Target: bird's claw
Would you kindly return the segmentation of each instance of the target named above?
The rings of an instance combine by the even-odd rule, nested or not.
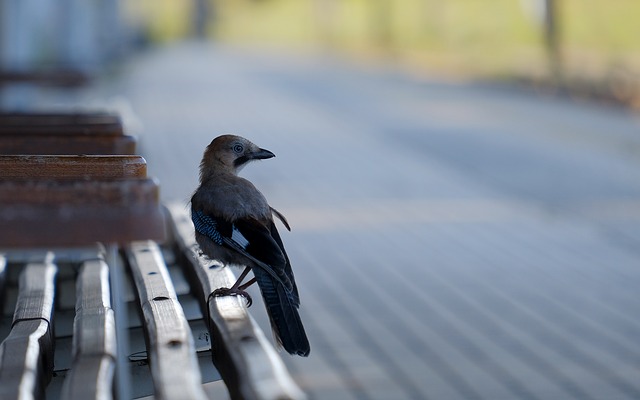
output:
[[[250,307],[252,304],[252,297],[245,291],[241,289],[237,288],[217,288],[211,295],[215,297],[230,296],[236,296],[240,295],[240,296],[244,297],[247,303],[247,307]]]

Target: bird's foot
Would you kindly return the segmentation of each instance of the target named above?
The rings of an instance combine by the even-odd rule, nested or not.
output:
[[[252,298],[246,291],[239,288],[217,288],[211,295],[215,297],[228,296],[236,296],[240,295],[240,296],[244,297],[247,302],[247,307],[250,307],[252,304]]]

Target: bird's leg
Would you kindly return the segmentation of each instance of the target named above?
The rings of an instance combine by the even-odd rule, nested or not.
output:
[[[247,275],[250,270],[250,268],[249,267],[245,267],[245,268],[238,278],[234,284],[230,289],[234,290],[240,288],[242,288],[242,286],[240,286],[241,283]]]
[[[239,289],[244,290],[249,287],[257,281],[255,277],[254,277],[246,283],[240,286],[239,285]]]
[[[247,284],[241,284],[242,280],[246,277],[251,268],[246,267],[231,288],[218,288],[211,294],[215,297],[230,295],[239,295],[243,297],[247,300],[247,307],[250,307],[252,304],[252,299],[250,295],[244,290],[255,282],[255,278],[251,279]]]

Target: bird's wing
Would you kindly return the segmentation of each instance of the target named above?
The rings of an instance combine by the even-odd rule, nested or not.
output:
[[[291,266],[283,245],[272,220],[262,221],[251,218],[245,218],[234,221],[232,229],[232,241],[234,234],[236,237],[235,242],[239,244],[246,242],[242,254],[249,257],[253,260],[258,260],[260,264],[267,264],[277,275],[279,280],[285,287],[288,291],[292,292],[297,303],[298,294],[292,279]],[[275,236],[272,234],[275,230]]]
[[[290,293],[295,289],[285,270],[289,260],[272,237],[269,230],[260,222],[251,218],[241,219],[233,223],[215,217],[200,210],[192,209],[192,219],[196,231],[212,240],[219,245],[223,245],[236,251],[252,261],[284,286]],[[297,298],[297,290],[295,290],[295,298]]]
[[[241,219],[234,222],[232,235],[241,236],[240,242],[233,240],[237,243],[247,243],[245,249],[249,256],[260,260],[270,265],[284,284],[280,284],[265,273],[263,268],[255,268],[253,272],[259,287],[273,327],[275,336],[279,344],[290,353],[308,357],[310,346],[298,310],[300,304],[296,287],[288,258],[274,224],[272,220],[261,221],[254,219]]]
[[[296,283],[294,277],[292,267],[289,259],[284,247],[284,245],[277,229],[273,220],[270,225],[270,230],[271,236],[278,245],[281,250],[286,262],[285,264],[284,271],[287,277],[292,283],[292,290],[296,304],[299,305],[299,297]],[[283,220],[284,223],[287,220]],[[288,223],[286,226],[288,227]]]

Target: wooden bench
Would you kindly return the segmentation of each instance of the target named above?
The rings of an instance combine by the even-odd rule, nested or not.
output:
[[[27,272],[33,248],[53,249],[56,258],[39,261],[54,271],[69,272],[77,269],[77,276],[59,280],[58,284],[75,281],[75,305],[69,310],[54,310],[53,304],[70,303],[64,300],[66,289],[37,302],[43,305],[37,321],[43,336],[36,347],[29,350],[35,360],[4,365],[0,356],[0,383],[5,373],[16,381],[29,377],[33,385],[20,388],[22,394],[6,398],[39,398],[46,391],[48,398],[112,398],[114,384],[119,397],[152,395],[158,399],[208,398],[202,384],[218,378],[214,369],[203,364],[203,350],[218,369],[232,398],[255,399],[303,399],[304,394],[289,375],[281,359],[248,313],[244,303],[233,297],[214,298],[209,296],[216,288],[231,284],[235,278],[228,268],[205,261],[197,256],[192,226],[184,205],[170,205],[168,226],[163,225],[156,180],[146,178],[146,162],[138,156],[0,156],[0,281],[7,275],[5,288],[12,284],[9,272],[19,269]],[[73,338],[68,362],[56,362],[54,375],[52,360],[54,344],[63,341]],[[56,333],[68,331],[67,336],[51,338],[52,314],[59,313],[56,324],[65,324],[65,314],[73,315],[72,327],[56,329]],[[189,280],[178,294],[167,267],[179,269]],[[0,348],[19,338],[26,340],[27,329],[12,329]],[[95,242],[118,243],[124,257],[120,258],[113,245],[106,251],[95,246]],[[131,271],[133,293],[127,295],[122,268]],[[137,308],[142,318],[140,325],[145,335],[138,334],[134,315],[126,310],[130,307]],[[16,296],[31,296],[35,286],[20,283]],[[186,299],[195,297],[200,309],[196,313]],[[31,315],[19,310],[17,301],[15,315]],[[165,242],[162,237],[167,229],[171,240]],[[3,252],[3,248],[19,248],[23,250]],[[151,384],[140,381],[148,374]],[[132,334],[131,346],[124,340]],[[138,347],[143,335],[145,346]],[[126,382],[133,379],[133,387]]]
[[[84,246],[97,241],[105,243],[127,242],[137,239],[148,238],[163,239],[164,226],[158,200],[158,183],[146,177],[146,163],[141,156],[25,156],[1,155],[0,161],[0,243],[2,247],[35,247]],[[77,282],[77,300],[73,333],[73,364],[63,388],[63,398],[111,398],[116,357],[116,320],[109,300],[110,288],[104,252],[97,251],[82,260]],[[80,140],[88,153],[102,153],[105,139],[122,137],[119,131],[93,133],[93,127],[107,121],[95,120],[95,116],[81,129],[67,131],[56,129],[72,122],[67,114],[54,121],[49,118],[34,118],[33,132],[23,115],[1,115],[0,119],[4,124],[3,138],[10,139],[15,127],[23,125],[18,131],[27,138],[29,145],[34,137],[42,143],[65,143],[61,147],[68,150],[66,144]],[[53,369],[47,366],[48,375],[37,376],[38,388],[23,389],[18,398],[41,397],[41,387],[47,383]],[[2,371],[25,378],[25,372],[19,372],[12,366],[1,366]],[[12,329],[8,337],[23,337],[24,333]],[[19,295],[31,292],[30,288],[20,284]],[[41,134],[52,125],[55,129],[48,135]],[[37,359],[45,359],[47,353],[42,353]],[[20,311],[19,303],[16,307],[16,316]],[[6,386],[18,390],[9,382]],[[78,115],[73,120],[83,120]],[[53,298],[47,303],[52,307]],[[120,306],[120,313],[127,310]],[[14,354],[11,359],[20,360]]]
[[[158,198],[158,183],[146,177],[146,163],[141,156],[4,156],[0,158],[0,246],[12,248],[79,246],[86,246],[98,241],[105,243],[127,242],[145,238],[163,239],[164,226]],[[121,314],[127,312],[119,295],[108,290],[122,286],[117,279],[112,279],[117,285],[110,285],[103,251],[94,251],[80,261],[80,271],[77,281],[77,298],[73,328],[73,367],[69,368],[62,392],[62,398],[112,398],[113,375],[117,359],[116,342],[116,320],[109,297],[110,293],[121,305],[115,309]],[[53,371],[52,364],[45,362],[45,372],[30,380],[38,384],[22,391],[15,398],[41,397],[43,388],[49,380]],[[21,371],[14,364],[0,367],[2,371],[23,381],[27,376],[28,366]],[[13,327],[7,339],[25,338],[28,332],[17,331]],[[50,358],[48,352],[33,353],[39,364]],[[18,297],[29,294],[33,288],[20,284]],[[21,366],[29,365],[12,356]],[[16,314],[21,309],[16,305]]]

